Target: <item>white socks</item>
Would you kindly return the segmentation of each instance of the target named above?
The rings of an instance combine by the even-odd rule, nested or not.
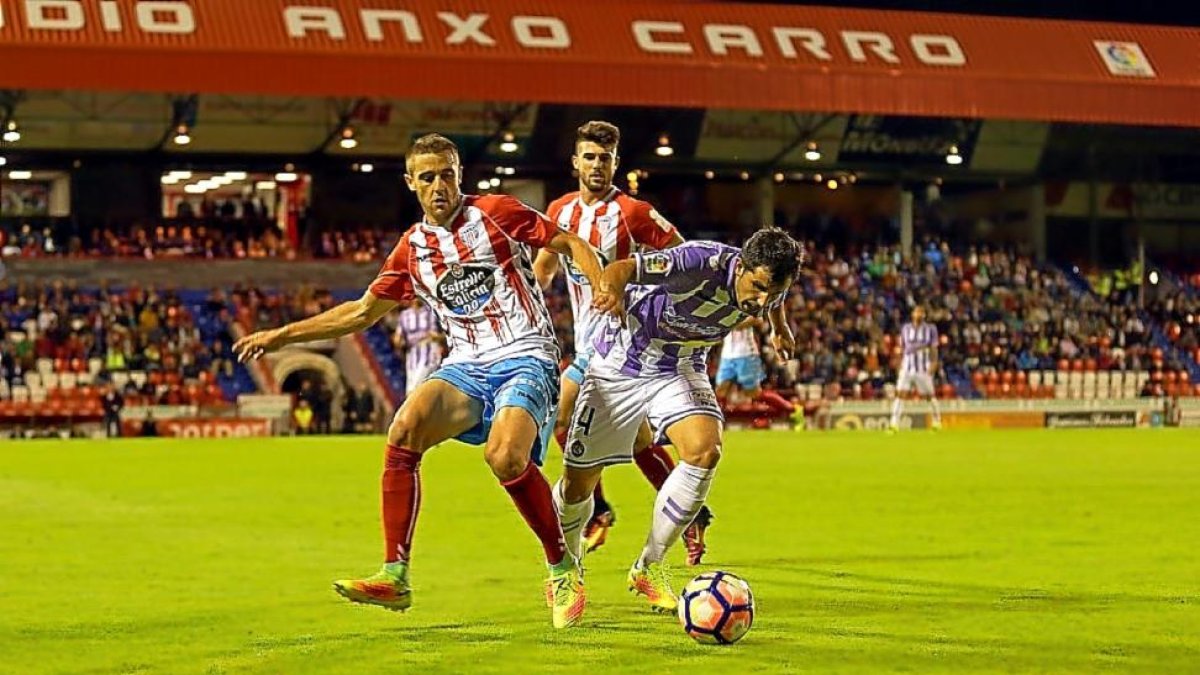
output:
[[[891,421],[890,423],[893,428],[898,428],[903,407],[902,398],[898,394],[893,402]],[[940,426],[941,420],[940,406],[937,397],[931,397],[929,400],[932,410],[932,423],[936,426]]]
[[[710,488],[715,469],[704,469],[680,461],[671,473],[659,491],[655,502],[651,529],[637,566],[661,562],[670,546],[674,544],[694,519],[704,503]]]
[[[563,483],[560,478],[552,490],[553,500],[560,520],[564,536],[564,542],[568,552],[578,561],[582,561],[582,549],[581,534],[583,529],[592,517],[594,506],[594,499],[590,492],[585,501],[575,504],[568,504],[562,495]]]

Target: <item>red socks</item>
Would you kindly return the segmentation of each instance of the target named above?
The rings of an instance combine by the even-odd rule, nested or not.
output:
[[[381,480],[382,494],[382,516],[386,545],[385,562],[407,561],[411,553],[411,546],[421,499],[419,468],[421,454],[399,446],[388,445],[385,466]]]
[[[544,549],[547,561],[550,565],[557,565],[564,559],[566,551],[562,530],[556,509],[554,505],[550,486],[536,464],[529,462],[526,469],[516,478],[502,483],[523,517],[540,541]]]
[[[647,479],[657,491],[660,490],[675,466],[675,462],[669,453],[660,445],[655,444],[635,453],[634,458],[637,465]]]
[[[559,445],[561,450],[565,453],[568,439],[568,432],[564,430],[560,432],[556,432],[555,437]]]

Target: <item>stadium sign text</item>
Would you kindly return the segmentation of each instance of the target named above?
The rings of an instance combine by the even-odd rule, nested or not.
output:
[[[750,26],[741,24],[705,23],[700,28],[706,50],[713,56],[727,56],[734,52],[757,58],[765,55],[764,43],[770,44],[779,57],[792,60],[805,56],[826,62],[835,60],[829,38],[819,30],[807,27],[771,26],[766,37]],[[697,37],[682,22],[635,20],[629,25],[637,47],[645,53],[687,55],[695,54]],[[516,43],[524,48],[566,50],[572,46],[571,32],[565,20],[554,16],[515,15],[508,18],[508,29]],[[336,7],[292,6],[283,10],[289,37],[300,39],[316,33],[334,40],[347,40],[347,18]],[[351,17],[368,41],[381,42],[386,41],[385,24],[395,24],[406,43],[423,43],[429,30],[413,12],[388,9],[359,9],[356,17]],[[469,44],[490,47],[497,45],[493,15],[483,12],[464,14],[442,11],[437,13],[442,42],[447,45]],[[840,30],[836,37],[847,57],[854,62],[877,60],[891,64],[901,64],[902,58],[892,35],[877,31]],[[942,34],[912,34],[905,37],[916,61],[929,65],[961,67],[966,64],[966,54],[955,37]]]
[[[708,57],[736,59],[778,58],[787,61],[874,63],[893,66],[911,62],[940,67],[964,67],[968,59],[957,37],[945,34],[848,29],[832,30],[801,26],[754,26],[738,23],[685,23],[681,21],[629,19],[628,30],[638,51],[647,54],[689,57],[703,51]],[[462,11],[437,11],[430,14],[391,8],[361,8],[354,10],[316,4],[291,4],[281,8],[284,33],[293,40],[317,38],[340,42],[361,37],[368,43],[440,44],[468,49],[496,47],[499,39],[510,39],[520,49],[547,52],[572,50],[573,30],[566,18],[553,15]],[[31,31],[62,32],[101,31],[116,36],[127,33],[195,35],[205,7],[182,0],[21,0],[15,21]],[[0,0],[0,29],[14,17],[5,15],[4,2]]]
[[[120,3],[114,0],[103,0],[86,3],[82,0],[23,0],[25,27],[31,30],[71,32],[84,31],[87,26],[89,13],[84,4],[98,7],[100,25],[106,33],[121,33],[135,26],[138,31],[155,34],[195,34],[197,24],[193,7],[187,2],[155,0],[141,0],[133,4],[132,16],[128,16],[129,3]],[[5,16],[0,5],[0,28],[5,27]]]

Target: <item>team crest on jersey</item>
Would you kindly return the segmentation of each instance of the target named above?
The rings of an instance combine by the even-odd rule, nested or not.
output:
[[[642,255],[642,268],[645,273],[649,274],[664,275],[669,273],[671,268],[671,260],[667,255],[659,253]]]
[[[458,236],[468,248],[472,249],[477,248],[485,234],[484,229],[481,223],[475,222],[464,226],[458,231]]]
[[[468,315],[477,312],[491,300],[495,290],[495,268],[485,265],[452,263],[437,282],[436,295],[451,312],[458,315]]]

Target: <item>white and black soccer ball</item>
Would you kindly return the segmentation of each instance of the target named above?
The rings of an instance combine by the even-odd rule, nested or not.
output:
[[[683,589],[678,606],[678,617],[686,633],[699,642],[717,644],[732,644],[744,637],[753,624],[755,610],[753,597],[749,584],[741,578],[728,572],[716,571],[701,574],[690,581]]]

